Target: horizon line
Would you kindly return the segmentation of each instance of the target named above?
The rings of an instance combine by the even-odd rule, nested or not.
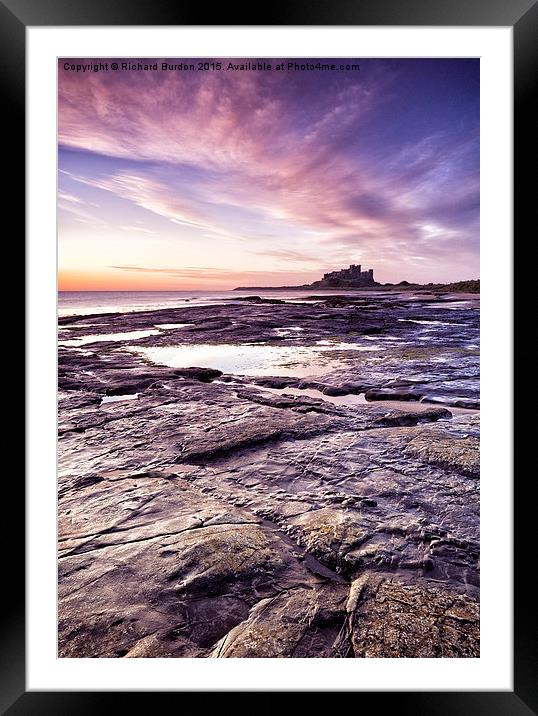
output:
[[[220,291],[253,290],[285,290],[303,286],[293,285],[288,286],[239,286],[232,288],[209,287],[199,288],[184,288],[164,289],[160,288],[128,289],[64,289],[58,288],[56,293],[150,293],[154,292],[167,293],[172,293],[182,291]],[[386,286],[397,286],[401,284],[405,281],[408,285],[414,286],[445,285],[475,281],[480,281],[480,277],[475,278],[470,278],[460,279],[456,281],[432,281],[425,283],[419,283],[403,280],[399,282],[389,282],[379,283],[378,286],[350,287],[318,287],[305,285],[304,290],[312,289],[318,291],[323,291],[346,290],[352,291],[369,290]]]

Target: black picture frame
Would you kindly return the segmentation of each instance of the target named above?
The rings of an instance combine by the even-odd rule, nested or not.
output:
[[[537,76],[538,8],[534,0],[361,0],[301,0],[291,3],[281,0],[245,7],[227,3],[212,8],[168,0],[0,0],[0,82],[6,142],[4,155],[10,178],[5,210],[24,217],[25,153],[25,33],[27,26],[134,25],[332,25],[513,26],[515,190],[514,195],[514,237],[518,231],[519,241],[514,243],[514,263],[520,271],[520,286],[533,285],[523,277],[524,225],[530,239],[535,230],[530,215],[536,204],[534,182],[525,178],[533,176],[532,142],[536,120],[532,109]],[[375,697],[375,708],[393,708],[398,714],[476,714],[523,716],[538,712],[538,668],[536,660],[536,637],[538,627],[535,592],[531,586],[534,542],[531,527],[535,519],[536,503],[528,499],[525,481],[533,482],[531,467],[524,472],[518,460],[514,464],[514,671],[514,692],[362,692],[357,698],[361,711]],[[4,551],[4,607],[1,614],[0,709],[12,716],[32,714],[88,714],[148,707],[154,709],[178,704],[178,693],[80,692],[28,692],[25,685],[24,484],[19,465],[4,477],[4,489],[9,478],[11,495],[5,505]],[[514,424],[515,447],[525,444],[530,422],[516,417]],[[514,292],[514,327],[519,327],[525,303],[523,290]],[[514,408],[518,408],[521,385],[516,382]],[[19,247],[25,246],[21,236]]]

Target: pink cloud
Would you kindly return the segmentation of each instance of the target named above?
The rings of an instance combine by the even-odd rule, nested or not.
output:
[[[334,230],[349,230],[361,218],[356,211],[346,209],[342,194],[342,182],[364,184],[365,180],[351,163],[333,153],[321,140],[335,130],[352,123],[370,107],[370,94],[356,86],[343,90],[336,95],[337,104],[322,108],[303,133],[286,125],[282,100],[262,93],[253,75],[235,74],[223,81],[210,74],[193,81],[178,82],[174,75],[159,77],[158,81],[146,75],[134,82],[121,81],[113,75],[92,74],[82,80],[70,72],[60,72],[59,140],[62,145],[123,158],[172,163],[187,163],[213,171],[219,177],[207,191],[209,201],[231,204],[248,195],[249,206],[271,217]],[[180,221],[205,224],[205,219],[170,195],[164,203],[156,197],[163,196],[162,188],[146,179],[117,175],[101,185],[161,215]]]

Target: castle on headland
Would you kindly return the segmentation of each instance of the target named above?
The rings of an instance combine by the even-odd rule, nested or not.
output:
[[[331,285],[332,281],[335,285],[343,281],[348,281],[353,282],[353,284],[365,286],[372,286],[375,284],[373,276],[373,269],[370,269],[363,271],[361,265],[351,264],[348,269],[342,269],[338,271],[329,272],[324,274],[322,281]]]
[[[366,271],[362,271],[362,266],[359,264],[351,264],[348,269],[342,269],[339,271],[332,271],[323,274],[323,281],[328,281],[334,278],[339,280],[350,281],[361,281],[366,286],[374,286],[374,269],[367,269]]]
[[[379,284],[374,280],[373,273],[373,269],[362,271],[361,265],[351,264],[349,268],[325,273],[322,278],[309,284],[304,284],[299,286],[255,287],[239,287],[233,290],[261,290],[265,289],[280,290],[295,290],[336,288],[349,289],[378,286]]]

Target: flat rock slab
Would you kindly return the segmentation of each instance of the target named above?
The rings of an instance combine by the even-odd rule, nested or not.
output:
[[[429,464],[458,469],[463,474],[479,477],[479,441],[477,437],[468,435],[458,438],[446,437],[425,431],[412,439],[405,448],[405,453]]]
[[[475,600],[434,583],[410,584],[393,576],[375,575],[363,577],[353,583],[348,604],[347,638],[352,655],[358,658],[459,658],[479,657],[479,607]]]
[[[233,301],[218,305],[60,319],[62,344],[59,350],[59,653],[61,657],[344,658],[411,657],[475,657],[479,655],[479,416],[476,411],[478,366],[478,310],[450,305],[426,296],[414,303],[389,294],[306,303]],[[257,344],[324,350],[323,368],[313,374],[248,376],[198,364],[179,368],[153,364],[138,348],[206,345]],[[113,334],[151,331],[150,335],[116,341]]]
[[[155,477],[116,480],[97,489],[88,488],[62,501],[60,517],[62,534],[59,568],[61,612],[59,624],[60,656],[128,656],[141,655],[200,656],[234,626],[246,619],[251,608],[262,599],[303,584],[313,591],[324,585],[321,579],[294,556],[292,547],[273,530],[264,528],[247,512],[222,505],[178,478]],[[93,533],[83,532],[89,522]]]

